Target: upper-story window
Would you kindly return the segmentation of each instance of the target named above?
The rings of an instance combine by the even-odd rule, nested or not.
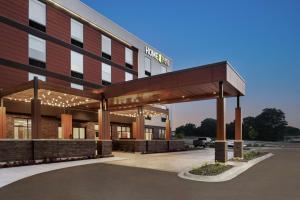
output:
[[[133,80],[133,74],[126,72],[125,73],[125,81],[128,81]]]
[[[29,0],[29,24],[30,26],[45,32],[46,30],[46,5],[40,1],[36,0]]]
[[[145,57],[145,75],[147,76],[151,76],[151,60],[147,57]]]
[[[103,63],[102,64],[102,83],[103,85],[107,85],[111,84],[111,66],[107,64]]]
[[[74,51],[71,51],[71,76],[76,78],[83,79],[83,55]],[[72,83],[71,82],[71,87],[76,89],[83,90],[83,86],[78,84]]]
[[[125,48],[125,59],[126,67],[131,68],[132,70],[133,66],[132,68],[133,64],[133,51],[130,49],[126,47]]]
[[[78,78],[83,79],[83,55],[74,51],[71,51],[71,72],[72,76]]]
[[[83,48],[83,24],[73,19],[71,19],[71,43],[82,48]]]
[[[102,35],[102,57],[106,58],[110,60],[111,60],[111,39],[104,35]]]
[[[46,81],[46,77],[42,75],[37,74],[29,72],[28,75],[28,80],[30,81],[34,79],[34,77],[37,77],[39,79],[37,80]]]
[[[32,35],[29,35],[29,64],[32,65],[43,68],[47,67],[46,66],[46,44],[45,40],[42,39]]]
[[[166,73],[167,72],[167,68],[163,66],[161,66],[161,73]]]

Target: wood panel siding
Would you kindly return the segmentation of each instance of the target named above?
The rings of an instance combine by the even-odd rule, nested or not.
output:
[[[0,0],[0,10],[1,16],[4,16],[8,18],[16,21],[23,24],[28,24],[28,13],[29,1],[27,0]]]
[[[46,29],[48,34],[59,39],[64,41],[65,42],[69,43],[71,42],[71,38],[70,27],[71,27],[70,22],[70,17],[63,12],[54,8],[51,6],[47,5],[47,27]]]

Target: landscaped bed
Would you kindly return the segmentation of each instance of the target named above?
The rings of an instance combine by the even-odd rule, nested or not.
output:
[[[235,158],[231,159],[231,161],[238,161],[247,162],[249,161],[265,155],[269,153],[265,152],[262,152],[253,150],[251,151],[244,152],[243,157],[243,159]]]
[[[213,176],[218,175],[232,168],[234,166],[230,165],[227,165],[219,163],[214,163],[216,164],[207,164],[202,166],[198,168],[192,170],[188,172],[195,175],[208,176]]]

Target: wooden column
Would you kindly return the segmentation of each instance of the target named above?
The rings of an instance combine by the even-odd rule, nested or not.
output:
[[[239,158],[243,158],[243,148],[242,131],[242,114],[239,99],[239,95],[237,98],[237,107],[235,109],[235,133],[234,150],[234,157]]]
[[[72,139],[72,133],[73,129],[72,124],[72,115],[66,114],[61,114],[61,119],[62,135],[63,139]]]
[[[134,122],[132,123],[132,127],[133,139],[137,139],[138,135],[137,134],[137,124],[138,123]]]
[[[170,140],[171,138],[171,126],[170,121],[169,114],[167,115],[166,124],[166,140]]]
[[[31,101],[31,111],[32,129],[32,139],[39,139],[39,137],[41,129],[41,100],[38,99],[38,78],[36,77],[34,77],[34,83],[33,81],[34,87],[34,96],[32,100]]]
[[[98,115],[99,133],[99,140],[111,140],[110,133],[110,120],[109,111],[107,111],[107,102],[108,101],[104,100],[100,102],[100,109],[98,111]]]
[[[142,107],[138,107],[138,111],[136,119],[136,139],[144,140],[145,138],[145,121],[143,113],[143,109]]]
[[[225,101],[223,93],[223,82],[220,82],[219,85],[219,96],[217,99],[217,135],[215,145],[215,160],[219,162],[226,162],[227,160],[227,150],[226,131],[225,112]]]
[[[3,99],[1,99],[0,115],[0,139],[5,139],[7,137],[6,132],[6,109],[3,105]]]

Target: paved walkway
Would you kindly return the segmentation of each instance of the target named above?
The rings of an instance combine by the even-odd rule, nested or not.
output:
[[[85,160],[73,161],[56,163],[25,166],[9,168],[6,168],[0,169],[0,188],[4,186],[19,180],[38,174],[55,170],[60,169],[77,166],[90,164],[101,163],[109,162],[114,161],[126,159],[127,158],[112,157],[110,158],[93,159]]]
[[[52,171],[29,177],[4,187],[0,189],[0,199],[9,200],[22,200],[26,199],[35,200],[99,200],[122,200],[126,199],[135,200],[196,200],[200,199],[209,200],[214,200],[218,199],[227,200],[300,200],[300,149],[284,149],[282,150],[272,150],[274,156],[256,165],[241,175],[230,181],[219,183],[207,183],[185,180],[178,177],[176,173],[147,169],[129,167],[118,165],[114,165],[101,163],[81,166]]]
[[[125,166],[142,168],[160,170],[160,171],[179,172],[192,167],[198,167],[203,164],[214,161],[214,149],[209,148],[203,149],[190,151],[178,152],[168,153],[146,154],[138,154],[118,152],[114,152],[114,155],[118,157],[126,158],[128,159],[112,162],[109,164],[121,165]],[[234,152],[230,151],[228,153],[228,158],[232,158]]]

